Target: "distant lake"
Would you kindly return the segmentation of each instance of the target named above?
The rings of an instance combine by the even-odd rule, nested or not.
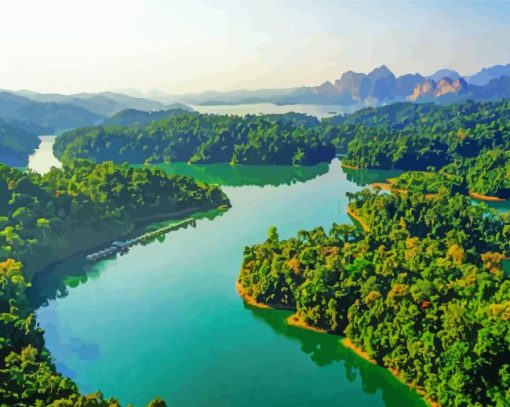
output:
[[[351,113],[359,109],[358,106],[321,105],[302,104],[288,105],[278,105],[270,103],[260,103],[256,104],[222,105],[188,105],[200,113],[225,114],[243,115],[250,114],[282,114],[292,112],[299,113],[303,113],[321,118],[329,117],[340,114]]]
[[[60,161],[54,156],[53,151],[53,146],[56,136],[52,135],[48,135],[44,136],[40,136],[39,138],[41,142],[39,146],[29,158],[28,167],[29,168],[39,173],[43,174],[49,171],[53,166],[58,168],[62,167]]]

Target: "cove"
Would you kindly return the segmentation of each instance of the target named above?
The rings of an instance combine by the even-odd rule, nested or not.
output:
[[[295,235],[298,230],[322,226],[328,229],[332,223],[351,222],[346,213],[346,192],[356,192],[365,184],[393,176],[385,172],[344,172],[338,159],[329,164],[310,168],[231,167],[227,165],[199,166],[174,164],[166,169],[224,185],[233,207],[215,217],[198,219],[196,227],[176,231],[146,246],[134,246],[127,255],[87,265],[78,257],[71,258],[44,272],[34,283],[31,296],[40,300],[37,318],[45,333],[46,342],[60,372],[74,380],[84,393],[99,389],[107,396],[115,396],[124,404],[144,405],[155,396],[163,397],[172,406],[208,405],[219,406],[293,405],[420,406],[426,405],[419,396],[384,369],[366,362],[340,344],[339,338],[288,326],[285,322],[289,312],[257,309],[244,304],[235,289],[244,246],[264,241],[270,225],[277,225],[281,239]]]

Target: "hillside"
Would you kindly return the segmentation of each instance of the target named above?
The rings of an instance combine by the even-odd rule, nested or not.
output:
[[[80,158],[92,159],[97,162],[108,160],[119,162],[127,161],[131,163],[184,161],[192,163],[204,163],[227,162],[234,164],[312,165],[321,162],[328,162],[336,155],[332,143],[320,139],[320,135],[316,128],[319,122],[316,118],[298,114],[258,116],[225,116],[194,113],[181,113],[153,122],[142,128],[135,126],[102,126],[86,128],[68,132],[59,137],[54,146],[54,151],[57,157],[64,161]],[[125,114],[136,115],[132,111]]]
[[[39,144],[39,140],[37,135],[26,131],[12,124],[7,123],[0,119],[0,162],[12,166],[25,166],[28,161],[28,156],[36,149]]]

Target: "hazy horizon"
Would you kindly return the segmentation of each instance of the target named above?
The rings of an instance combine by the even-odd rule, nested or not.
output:
[[[345,2],[263,1],[256,2],[202,1],[183,2],[152,0],[101,2],[97,0],[85,2],[60,0],[11,2],[7,0],[0,0],[2,11],[0,18],[0,34],[9,40],[0,44],[3,60],[0,69],[0,88],[12,90],[26,89],[38,92],[67,94],[83,92],[117,91],[135,89],[145,92],[155,89],[170,94],[197,93],[205,91],[220,91],[270,89],[318,85],[327,80],[334,81],[345,71],[368,72],[381,65],[386,65],[397,75],[418,72],[427,76],[442,68],[454,69],[465,75],[473,74],[485,66],[510,63],[510,51],[504,40],[510,36],[510,26],[506,22],[510,9],[510,3],[494,2]]]

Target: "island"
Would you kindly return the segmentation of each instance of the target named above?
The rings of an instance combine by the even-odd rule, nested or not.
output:
[[[84,158],[99,162],[110,160],[117,162],[142,163],[182,162],[195,163],[213,163],[226,162],[234,164],[308,165],[331,161],[335,155],[335,146],[323,139],[317,127],[318,120],[305,115],[294,114],[257,116],[249,115],[242,117],[230,115],[215,115],[188,112],[177,114],[173,114],[145,125],[115,126],[108,125],[77,129],[66,133],[57,139],[54,148],[55,155],[63,161],[79,158]]]
[[[354,194],[348,193],[348,213],[356,224],[333,224],[328,232],[322,227],[298,232],[296,237],[280,241],[277,229],[271,226],[265,242],[245,248],[236,289],[249,305],[290,309],[296,313],[287,320],[289,324],[341,336],[344,345],[369,361],[383,366],[399,379],[417,390],[433,406],[505,406],[510,400],[510,349],[507,344],[510,333],[510,276],[503,270],[503,261],[510,257],[510,212],[500,213],[482,202],[473,202],[472,197],[488,200],[498,200],[510,197],[510,161],[509,102],[468,102],[448,106],[399,104],[365,109],[351,115],[327,119],[321,124],[342,134],[353,134],[343,165],[353,171],[366,168],[399,169],[408,171]]]

